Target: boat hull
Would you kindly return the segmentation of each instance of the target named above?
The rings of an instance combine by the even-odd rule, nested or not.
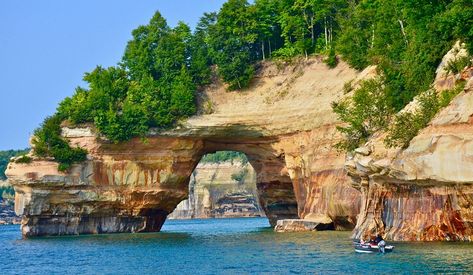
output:
[[[361,244],[357,243],[359,244],[355,244],[355,252],[360,253],[379,253],[381,252],[378,246],[377,245],[365,244]],[[394,248],[395,247],[391,245],[387,245],[386,247],[385,245],[385,251],[383,252],[387,253],[392,252]]]

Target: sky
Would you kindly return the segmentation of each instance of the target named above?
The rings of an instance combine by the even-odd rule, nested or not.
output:
[[[28,141],[35,128],[39,126],[45,117],[54,113],[59,102],[64,98],[73,94],[76,87],[85,85],[82,79],[84,73],[91,71],[98,65],[106,67],[115,65],[121,58],[127,42],[131,39],[131,31],[140,25],[146,24],[157,9],[166,18],[170,26],[175,26],[178,21],[184,21],[193,28],[204,12],[217,11],[225,1],[221,0],[87,0],[74,1],[53,0],[1,0],[0,5],[0,150],[28,148]]]

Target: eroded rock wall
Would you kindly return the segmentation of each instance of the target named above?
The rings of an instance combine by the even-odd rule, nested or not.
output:
[[[242,163],[237,161],[218,163],[200,163],[193,171],[189,185],[189,197],[180,203],[176,208],[168,217],[174,219],[209,218],[240,217],[259,217],[264,215],[259,203],[256,186],[256,173],[252,166],[248,163]],[[241,179],[237,180],[233,175],[240,175]]]
[[[189,139],[154,138],[145,143],[137,139],[124,144],[97,143],[94,135],[78,136],[72,133],[68,136],[73,144],[79,144],[89,149],[89,160],[74,167],[66,173],[58,172],[56,162],[37,160],[30,164],[21,164],[11,163],[8,170],[10,181],[14,184],[16,193],[16,212],[23,215],[22,228],[24,236],[66,234],[156,231],[160,229],[166,217],[182,199],[187,197],[187,185],[191,172],[199,160],[203,142]]]
[[[366,76],[366,72],[358,73],[342,62],[334,69],[330,69],[317,57],[290,65],[280,66],[269,63],[263,63],[250,89],[237,92],[227,92],[223,84],[216,82],[200,95],[201,106],[210,101],[214,109],[191,118],[168,131],[150,131],[145,143],[139,139],[113,145],[96,133],[93,126],[69,128],[63,128],[63,135],[74,144],[89,150],[88,161],[73,166],[71,170],[65,173],[57,172],[57,163],[47,160],[36,159],[30,164],[10,163],[7,173],[16,191],[16,211],[23,215],[22,230],[24,236],[117,232],[158,231],[167,216],[180,202],[188,197],[188,185],[190,177],[202,155],[220,150],[240,151],[246,154],[256,173],[256,183],[260,204],[269,220],[274,226],[279,219],[306,219],[313,222],[332,221],[335,228],[342,229],[353,228],[360,203],[360,192],[352,187],[343,168],[344,156],[333,149],[333,145],[340,137],[334,129],[339,123],[331,110],[331,103],[344,95],[343,88],[347,81],[355,83]]]
[[[370,140],[363,148],[359,148],[346,164],[350,174],[363,194],[361,211],[354,233],[354,238],[366,238],[371,235],[382,234],[388,239],[408,241],[461,240],[473,241],[473,80],[468,73],[465,90],[434,118],[432,122],[414,138],[406,149],[398,148],[386,148],[382,141],[384,137],[382,133]],[[444,81],[436,84],[438,89],[452,88],[454,82]]]

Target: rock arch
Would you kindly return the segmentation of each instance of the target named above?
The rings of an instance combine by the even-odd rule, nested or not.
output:
[[[187,195],[190,176],[203,154],[220,150],[240,151],[246,154],[257,173],[257,186],[262,205],[271,223],[275,223],[277,219],[298,218],[313,221],[331,222],[338,229],[348,229],[354,227],[360,206],[360,192],[352,187],[344,168],[345,155],[337,152],[333,146],[340,138],[336,130],[338,122],[331,110],[331,102],[343,95],[343,87],[345,83],[365,76],[351,69],[342,62],[332,71],[319,59],[315,58],[282,68],[270,63],[263,65],[250,90],[233,93],[226,92],[224,84],[216,83],[204,91],[200,101],[210,100],[214,107],[213,113],[194,116],[171,130],[157,133],[150,132],[144,143],[139,137],[120,144],[113,144],[100,137],[92,126],[63,127],[63,134],[72,144],[88,149],[89,159],[83,163],[75,165],[66,173],[57,172],[57,163],[47,160],[36,159],[30,164],[10,163],[7,174],[16,191],[16,212],[23,214],[22,231],[24,236],[100,233],[159,231],[166,217]]]
[[[77,129],[65,129],[65,134],[73,143],[89,149],[91,159],[80,165],[76,165],[67,173],[59,173],[55,162],[38,160],[30,164],[10,164],[8,174],[15,187],[16,193],[16,211],[23,215],[22,230],[25,236],[159,231],[166,218],[182,200],[187,198],[190,175],[204,154],[222,150],[240,151],[246,154],[257,175],[257,186],[260,202],[271,224],[274,225],[278,219],[301,218],[312,220],[331,218],[341,230],[354,226],[359,202],[359,193],[348,184],[343,168],[313,172],[308,166],[313,160],[306,160],[304,155],[297,155],[283,147],[292,144],[294,138],[301,138],[298,133],[289,144],[285,138],[271,138],[225,139],[200,139],[184,137],[149,137],[145,144],[138,138],[122,144],[99,142],[89,128]],[[301,135],[310,137],[310,132]],[[329,165],[331,160],[324,159]]]

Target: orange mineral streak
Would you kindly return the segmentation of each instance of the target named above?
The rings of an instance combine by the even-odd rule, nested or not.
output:
[[[341,61],[335,69],[329,69],[319,57],[281,66],[268,62],[263,62],[250,88],[244,91],[227,92],[224,84],[216,81],[199,94],[199,110],[197,115],[179,123],[175,128],[167,131],[151,131],[145,140],[138,138],[116,144],[103,139],[91,125],[68,127],[65,123],[62,134],[73,144],[88,149],[89,160],[75,165],[66,173],[57,173],[57,163],[36,159],[30,164],[10,164],[7,173],[16,190],[18,212],[24,214],[21,228],[25,236],[126,232],[159,231],[166,217],[188,194],[188,185],[191,174],[204,154],[222,150],[233,150],[245,153],[256,172],[257,186],[260,203],[270,221],[274,226],[279,219],[307,219],[316,224],[326,224],[338,229],[350,229],[354,227],[362,193],[352,187],[349,179],[343,169],[345,156],[337,152],[332,146],[342,138],[335,129],[340,123],[332,110],[331,103],[345,96],[344,85],[350,81],[355,88],[362,79],[370,78],[376,73],[373,67],[359,73]],[[213,110],[206,110],[207,102],[212,102]],[[27,173],[36,173],[34,177]]]

